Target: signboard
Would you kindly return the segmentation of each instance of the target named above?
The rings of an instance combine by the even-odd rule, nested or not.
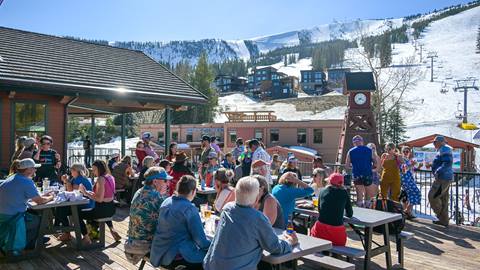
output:
[[[421,170],[431,170],[431,166],[434,159],[436,155],[436,150],[432,148],[417,148],[415,147],[413,151],[414,155],[414,159],[416,162],[415,168]],[[452,150],[453,160],[453,166],[452,166],[454,171],[460,171],[461,169],[461,159],[462,149],[454,149]]]

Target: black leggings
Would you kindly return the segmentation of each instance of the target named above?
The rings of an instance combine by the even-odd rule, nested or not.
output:
[[[95,208],[91,210],[87,211],[81,211],[79,212],[80,218],[80,224],[82,235],[86,235],[87,233],[87,229],[84,220],[86,220],[90,223],[93,224],[97,223],[93,220],[97,219],[111,217],[115,214],[115,205],[113,201],[109,202],[101,202],[103,203],[96,202],[95,204]],[[113,228],[113,225],[111,221],[105,223],[111,228]]]
[[[54,225],[57,226],[69,226],[69,222],[68,217],[72,214],[71,211],[71,207],[67,206],[66,207],[62,207],[56,208],[55,213],[55,220]],[[112,221],[107,221],[106,223],[109,228],[112,229],[113,225]],[[82,211],[83,210],[79,209],[78,208],[79,218],[81,225],[83,221],[80,219],[82,219],[80,215]]]

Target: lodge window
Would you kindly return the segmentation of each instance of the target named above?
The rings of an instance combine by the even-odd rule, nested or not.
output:
[[[178,132],[172,132],[172,141],[177,142],[178,140],[178,134],[179,136]]]
[[[231,143],[235,143],[237,139],[237,134],[236,130],[230,130],[229,133],[230,141]]]
[[[270,129],[270,142],[274,143],[279,141],[279,129]]]
[[[313,141],[314,139],[313,143],[318,144],[322,144],[323,142],[323,129],[313,129]]]
[[[263,139],[263,130],[261,129],[255,129],[254,136],[254,138],[260,141],[264,140]]]
[[[159,136],[157,136],[159,144],[160,143],[164,143],[164,132],[162,131],[160,131],[156,134]]]
[[[14,104],[15,118],[13,122],[14,126],[15,137],[22,136],[27,136],[32,137],[41,136],[46,134],[47,110],[47,106],[46,103],[26,102],[16,102]]]
[[[306,131],[307,130],[303,128],[301,129],[297,129],[297,143],[301,144],[305,144],[307,140],[306,138],[307,136]]]
[[[193,134],[187,134],[186,137],[186,142],[193,142]]]

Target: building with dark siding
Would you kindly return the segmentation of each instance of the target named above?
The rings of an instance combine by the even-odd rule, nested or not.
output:
[[[300,83],[302,91],[310,95],[321,95],[326,93],[327,92],[326,87],[326,75],[323,71],[319,70],[302,70],[301,73],[301,81]]]
[[[246,78],[227,75],[217,75],[214,80],[214,86],[217,90],[217,92],[221,94],[223,93],[240,92],[244,92],[247,86],[247,82]]]
[[[248,85],[245,93],[249,96],[256,99],[265,100],[289,98],[298,96],[299,85],[298,82],[298,78],[286,74],[278,71],[276,68],[268,66],[269,67],[254,68],[251,74],[248,75]]]

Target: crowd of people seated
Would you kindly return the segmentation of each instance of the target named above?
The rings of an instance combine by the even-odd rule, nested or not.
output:
[[[84,244],[90,244],[95,225],[95,219],[114,216],[115,210],[114,197],[116,188],[131,189],[126,198],[130,205],[128,237],[125,243],[125,252],[129,261],[136,263],[149,253],[152,266],[166,266],[185,265],[189,269],[226,269],[241,265],[254,268],[258,265],[263,269],[260,261],[262,249],[274,254],[288,253],[297,240],[295,233],[286,235],[282,240],[277,237],[273,228],[284,229],[291,223],[297,198],[318,197],[319,218],[310,230],[312,236],[330,240],[336,245],[346,245],[346,232],[343,223],[343,215],[352,216],[352,208],[349,195],[344,185],[344,176],[325,165],[319,156],[312,160],[312,180],[310,185],[303,181],[296,157],[291,153],[283,162],[278,155],[272,158],[267,152],[261,142],[255,139],[245,142],[239,137],[234,150],[225,153],[214,147],[216,139],[202,136],[202,150],[198,163],[198,177],[190,168],[187,154],[177,150],[177,144],[171,145],[165,159],[161,160],[148,143],[153,137],[148,133],[142,135],[142,141],[137,144],[136,152],[142,152],[139,180],[133,183],[129,179],[134,172],[131,157],[114,155],[108,162],[97,160],[93,162],[91,179],[86,167],[75,163],[70,169],[71,174],[58,177],[67,190],[78,190],[91,201],[78,212]],[[33,150],[32,157],[16,161],[10,176],[0,185],[0,249],[17,252],[28,246],[31,236],[26,201],[32,200],[39,204],[49,202],[53,197],[49,194],[40,195],[33,181],[37,168],[48,167],[42,170],[42,176],[56,177],[50,169],[59,167],[59,155],[49,147],[53,141],[50,137],[42,137],[40,150]],[[412,163],[410,148],[402,149],[403,154],[398,153],[394,144],[387,144],[380,159],[373,150],[374,146],[363,146],[363,138],[356,136],[353,140],[354,147],[348,152],[346,167],[352,170],[353,181],[357,190],[357,206],[367,206],[370,199],[377,193],[398,201],[400,186],[406,185],[408,207],[418,203],[420,194],[416,189],[411,171]],[[206,236],[197,206],[192,204],[199,186],[213,187],[217,193],[212,208],[220,217],[218,229],[212,240]],[[448,175],[448,152],[442,140],[437,144],[442,151],[435,166],[445,179]],[[69,209],[58,208],[55,214],[55,225],[68,226]],[[115,240],[121,239],[109,221],[108,225]],[[22,141],[25,150],[30,152],[30,141],[25,137]],[[70,234],[63,234],[58,238],[64,242],[71,239]],[[12,241],[6,241],[9,232],[19,236]],[[374,183],[375,172],[379,172],[380,185]],[[278,175],[278,184],[273,182],[272,175]],[[21,156],[24,152],[16,151],[15,155]],[[236,241],[241,234],[243,241]]]

